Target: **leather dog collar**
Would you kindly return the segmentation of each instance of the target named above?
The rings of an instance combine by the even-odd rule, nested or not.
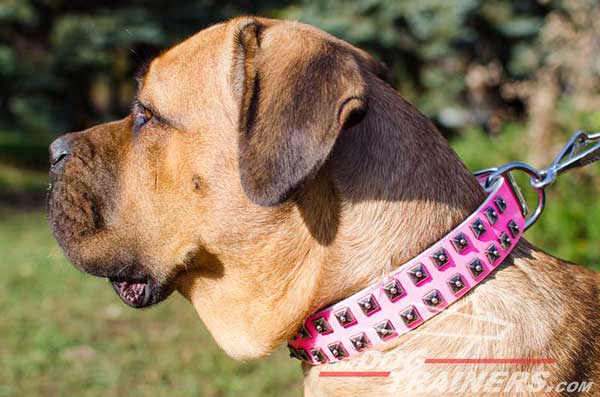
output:
[[[386,279],[308,317],[298,334],[287,343],[292,356],[313,365],[332,363],[355,355],[364,350],[390,341],[416,328],[446,308],[490,275],[502,262],[512,250],[521,237],[525,227],[523,201],[509,174],[499,176],[488,189],[488,197],[476,211],[444,237],[419,255],[390,274]],[[489,173],[478,175],[480,183],[485,184]]]
[[[332,363],[355,355],[364,350],[387,342],[416,328],[456,301],[490,275],[510,253],[522,236],[523,231],[530,227],[539,217],[545,207],[545,188],[552,184],[558,176],[568,170],[584,166],[600,160],[600,132],[592,133],[577,131],[562,149],[551,165],[539,171],[524,162],[514,162],[475,173],[488,196],[481,206],[465,220],[439,241],[389,275],[384,280],[308,317],[298,334],[287,343],[292,356],[314,365]],[[538,193],[538,204],[531,216],[525,220],[527,206],[511,175],[514,170],[529,174],[531,187]]]

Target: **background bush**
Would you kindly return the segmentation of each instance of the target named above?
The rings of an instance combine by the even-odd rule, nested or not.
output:
[[[244,13],[298,19],[315,25],[366,49],[389,66],[392,80],[401,93],[437,122],[448,133],[456,133],[468,126],[478,126],[493,134],[500,133],[507,121],[553,122],[564,123],[551,117],[563,96],[567,94],[570,111],[593,113],[598,107],[598,80],[600,75],[599,10],[595,0],[425,0],[417,2],[392,0],[365,0],[346,2],[327,0],[250,2],[246,1],[90,1],[4,0],[0,5],[0,81],[2,88],[0,107],[0,126],[31,140],[43,139],[67,130],[78,129],[126,114],[134,87],[131,75],[140,64],[160,50],[215,22]]]

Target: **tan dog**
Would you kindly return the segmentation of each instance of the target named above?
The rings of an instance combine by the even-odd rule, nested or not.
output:
[[[51,145],[52,187],[48,204],[51,228],[70,261],[90,274],[109,278],[124,301],[137,308],[163,301],[175,288],[189,299],[220,346],[233,358],[248,359],[266,356],[294,334],[308,315],[367,286],[428,247],[471,213],[485,197],[477,182],[432,124],[382,80],[382,68],[366,53],[313,27],[293,22],[241,17],[202,31],[156,58],[141,79],[139,94],[130,117],[59,138]],[[369,352],[342,363],[305,369],[307,396],[417,395],[407,385],[416,378],[464,371],[475,374],[503,371],[496,383],[509,387],[514,371],[542,371],[549,386],[562,381],[600,381],[600,277],[591,271],[558,260],[523,241],[493,276],[449,309],[381,351]],[[553,357],[557,363],[541,365],[423,366],[427,357]],[[392,376],[382,379],[319,377],[319,371],[347,369],[393,371]]]

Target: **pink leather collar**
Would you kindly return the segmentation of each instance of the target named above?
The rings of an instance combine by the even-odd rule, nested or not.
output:
[[[355,355],[364,350],[390,341],[416,328],[456,301],[492,273],[508,255],[522,236],[525,224],[522,201],[510,176],[506,174],[498,177],[488,190],[489,194],[484,203],[464,221],[439,241],[389,275],[386,279],[310,316],[305,322],[299,333],[287,343],[292,356],[314,365],[332,363]],[[481,184],[485,182],[488,174],[478,175]]]

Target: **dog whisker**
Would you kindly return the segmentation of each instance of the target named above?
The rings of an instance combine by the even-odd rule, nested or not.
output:
[[[130,263],[128,264],[127,264],[122,267],[117,271],[116,276],[118,277],[120,275],[126,270],[130,267],[131,267],[131,263]]]

